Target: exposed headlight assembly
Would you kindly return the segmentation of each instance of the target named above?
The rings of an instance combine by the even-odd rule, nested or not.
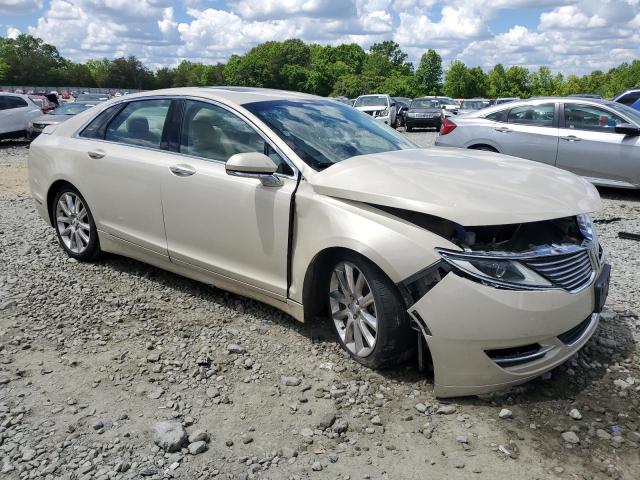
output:
[[[590,215],[585,213],[586,214],[580,214],[576,216],[577,223],[581,233],[586,240],[597,244],[597,235],[595,227],[592,219]]]
[[[517,261],[505,258],[498,258],[437,249],[444,260],[451,266],[478,281],[498,287],[516,289],[545,289],[554,288],[553,284],[543,277]]]

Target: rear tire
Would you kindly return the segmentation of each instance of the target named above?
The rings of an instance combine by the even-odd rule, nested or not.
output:
[[[388,367],[401,363],[411,357],[414,351],[415,335],[401,297],[395,285],[377,266],[368,260],[354,253],[344,253],[335,257],[325,277],[329,315],[331,322],[337,334],[341,346],[358,362],[372,369]]]
[[[76,189],[69,185],[62,187],[56,194],[51,209],[53,223],[59,243],[68,255],[76,260],[85,262],[97,259],[101,253],[97,231],[93,217],[86,201]]]

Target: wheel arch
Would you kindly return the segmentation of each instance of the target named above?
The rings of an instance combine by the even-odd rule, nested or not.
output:
[[[78,191],[82,195],[78,188],[66,179],[58,179],[51,184],[47,191],[46,198],[46,204],[49,222],[50,226],[54,226],[53,217],[53,202],[56,195],[59,190],[66,186],[68,186]]]
[[[496,146],[491,143],[487,142],[477,142],[479,143],[474,143],[468,146],[467,148],[476,150],[489,149],[497,153],[500,153],[500,151]]]
[[[308,265],[304,276],[302,292],[302,296],[304,312],[304,319],[305,323],[314,321],[323,314],[323,311],[326,306],[324,291],[316,286],[324,280],[323,276],[327,274],[327,270],[340,254],[349,254],[356,255],[369,262],[377,268],[393,282],[392,277],[380,264],[371,253],[360,249],[343,246],[331,246],[321,250],[313,257]]]

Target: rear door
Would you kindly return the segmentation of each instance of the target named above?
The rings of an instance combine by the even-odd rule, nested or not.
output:
[[[79,136],[68,143],[68,154],[73,156],[76,177],[82,180],[81,190],[92,209],[98,229],[157,254],[167,256],[166,241],[162,211],[161,186],[161,177],[173,161],[173,155],[161,150],[165,122],[172,100],[165,98],[135,100],[109,107],[82,131]]]
[[[611,180],[618,182],[637,184],[640,180],[640,137],[621,134],[615,132],[616,125],[628,122],[619,115],[602,105],[598,105],[575,102],[563,104],[563,116],[560,131],[560,139],[557,166],[588,178]]]
[[[531,105],[523,105],[511,108],[503,116],[502,121],[494,124],[493,138],[501,153],[554,165],[556,161],[558,142],[558,131],[556,117],[556,102],[550,102]]]
[[[0,134],[25,131],[27,129],[29,120],[42,113],[36,106],[31,104],[22,97],[13,95],[0,95]]]

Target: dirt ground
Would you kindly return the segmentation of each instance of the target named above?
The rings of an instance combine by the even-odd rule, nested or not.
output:
[[[640,297],[640,243],[618,238],[619,230],[640,232],[640,193],[602,190],[605,208],[598,216],[600,236],[614,269],[609,308],[595,336],[579,354],[543,378],[495,395],[440,401],[434,397],[432,376],[419,372],[414,362],[389,370],[374,372],[354,363],[339,347],[327,325],[303,325],[265,305],[194,282],[129,259],[109,255],[92,265],[69,261],[56,243],[54,231],[38,218],[28,193],[26,165],[27,144],[0,144],[0,471],[6,479],[213,478],[238,479],[519,479],[640,479],[640,357],[638,353]],[[162,420],[176,420],[193,438],[206,438],[202,451],[166,453],[154,444],[154,427]]]

